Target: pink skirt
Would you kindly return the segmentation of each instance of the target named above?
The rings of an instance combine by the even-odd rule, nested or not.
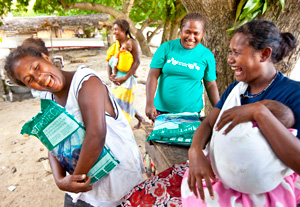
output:
[[[205,196],[205,203],[201,202],[200,195],[197,200],[194,195],[189,189],[187,179],[188,181],[188,177],[189,169],[187,169],[183,177],[181,188],[182,204],[183,207],[191,207],[195,206],[200,207],[251,207],[296,207],[298,202],[300,204],[300,186],[299,175],[295,173],[289,176],[285,177],[283,181],[273,190],[269,192],[261,194],[246,194],[238,192],[223,185],[220,181],[216,182],[211,180],[213,186],[214,194],[214,200],[211,199],[207,188],[206,187],[205,183],[203,183]]]

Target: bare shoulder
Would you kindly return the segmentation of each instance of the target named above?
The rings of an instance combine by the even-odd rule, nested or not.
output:
[[[137,45],[137,43],[135,39],[133,39],[131,38],[127,41],[133,45]]]

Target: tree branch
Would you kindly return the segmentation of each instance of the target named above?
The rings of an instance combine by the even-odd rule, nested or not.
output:
[[[96,3],[84,2],[76,2],[73,6],[72,4],[67,8],[71,9],[75,9],[90,10],[100,12],[102,12],[110,15],[117,19],[120,18],[125,18],[125,16],[123,12],[116,11],[113,7],[101,5]],[[63,0],[59,0],[61,1]]]
[[[163,20],[152,20],[148,19],[142,23],[140,31],[141,30],[142,31],[147,27],[151,25],[160,24],[158,25],[163,24]]]
[[[129,14],[133,6],[135,0],[126,0],[123,2],[122,9],[123,13],[128,17],[129,17]]]
[[[148,31],[146,35],[147,35],[147,43],[150,43],[151,39],[157,34],[158,34],[158,32],[163,26],[163,24],[161,24],[152,32],[153,31]]]
[[[58,0],[60,4],[61,4],[64,9],[68,9],[68,7],[67,3],[63,0]]]

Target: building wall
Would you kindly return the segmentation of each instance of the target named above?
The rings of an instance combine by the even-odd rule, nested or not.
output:
[[[52,37],[55,38],[70,38],[75,37],[75,33],[74,30],[70,29],[52,29]],[[50,38],[50,31],[48,30],[40,30],[42,31],[38,31],[37,36],[39,38]]]

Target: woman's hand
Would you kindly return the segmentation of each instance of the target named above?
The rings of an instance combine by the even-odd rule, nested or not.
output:
[[[91,179],[91,177],[86,178],[86,175],[68,175],[58,180],[57,181],[57,186],[58,186],[60,190],[76,193],[82,192],[86,192],[92,190],[92,185],[90,185]]]
[[[188,184],[191,191],[195,194],[196,198],[198,198],[198,191],[203,202],[205,201],[205,197],[203,187],[203,180],[204,180],[208,189],[211,198],[214,199],[214,195],[211,181],[210,179],[214,180],[216,182],[218,181],[215,176],[210,163],[200,148],[192,148],[192,146],[189,150],[189,167]]]
[[[216,125],[216,126],[215,130],[219,131],[221,129],[228,123],[231,122],[231,124],[225,129],[224,134],[226,134],[232,130],[238,124],[250,121],[255,121],[254,119],[254,115],[257,111],[262,109],[261,108],[262,104],[259,102],[255,102],[257,103],[253,103],[234,107],[223,112],[223,113]]]
[[[115,82],[116,81],[116,77],[112,74],[111,74],[108,76],[110,81]]]
[[[145,112],[147,117],[154,122],[157,116],[157,111],[154,105],[153,106],[153,102],[152,104],[146,104]]]
[[[128,79],[125,77],[113,77],[115,78],[110,77],[114,80],[110,80],[115,84],[117,85],[121,85]]]

